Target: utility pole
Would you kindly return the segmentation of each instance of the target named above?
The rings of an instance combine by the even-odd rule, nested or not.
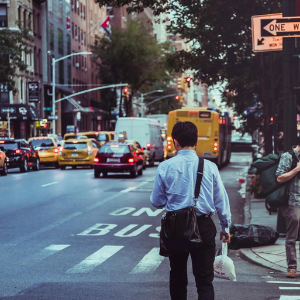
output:
[[[284,128],[284,150],[287,151],[292,148],[292,146],[296,144],[297,134],[297,108],[294,93],[294,83],[293,76],[294,72],[293,59],[295,44],[295,38],[289,38],[283,38],[283,92]],[[295,0],[283,0],[283,17],[295,16]]]

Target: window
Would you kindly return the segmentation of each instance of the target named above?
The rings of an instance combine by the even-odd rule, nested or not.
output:
[[[54,50],[54,25],[50,23],[49,30],[49,38],[50,50]]]
[[[63,23],[63,1],[61,0],[58,1],[57,14],[57,20],[60,25],[64,24]]]
[[[31,30],[32,30],[32,25],[31,14],[29,14],[28,17],[28,29]]]
[[[71,53],[71,36],[69,35],[67,35],[67,55],[70,55]]]
[[[73,64],[73,68],[75,65],[75,57],[77,56],[73,55],[72,57]],[[73,50],[73,54],[75,53]]]
[[[63,44],[64,44],[63,41],[63,31],[60,29],[58,29],[58,53],[62,55],[64,54],[63,49],[64,49]]]
[[[78,40],[80,43],[80,27],[78,25]]]
[[[0,103],[9,103],[9,94],[7,85],[2,83],[1,85],[0,83]]]
[[[27,23],[26,14],[26,10],[24,10],[23,15],[23,26],[26,27],[27,27]]]
[[[0,27],[7,27],[7,7],[5,3],[5,5],[1,4],[0,7]]]
[[[72,68],[71,63],[68,63],[68,83],[69,87],[71,87],[72,77]]]
[[[81,30],[81,44],[83,41],[83,30]]]
[[[64,61],[62,60],[58,62],[59,66],[59,82],[60,84],[64,84]]]
[[[40,29],[41,31],[40,22],[40,14],[37,14],[36,19],[37,33],[40,37]]]
[[[53,18],[53,0],[48,0],[48,5],[49,17],[52,18]]]
[[[40,77],[42,74],[42,58],[41,49],[39,49],[39,50],[38,54],[39,52],[38,59],[39,73]]]
[[[71,32],[72,36],[73,39],[74,37],[74,23],[72,22]]]
[[[77,25],[75,25],[75,39],[77,36]]]
[[[21,25],[21,7],[19,7],[18,10],[18,26],[20,29]]]
[[[84,31],[83,35],[84,45],[86,45],[86,33]]]

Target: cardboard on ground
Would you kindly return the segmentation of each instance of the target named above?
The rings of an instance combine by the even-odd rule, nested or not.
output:
[[[255,52],[276,51],[281,51],[283,48],[283,39],[284,38],[275,36],[265,37],[261,37],[261,19],[271,19],[282,18],[282,13],[276,14],[262,15],[252,16],[251,20],[252,30],[252,43],[253,51]]]

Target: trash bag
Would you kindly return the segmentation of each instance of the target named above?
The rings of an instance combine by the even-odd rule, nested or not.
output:
[[[242,248],[248,248],[261,246],[270,245],[274,244],[277,240],[280,234],[272,228],[267,226],[248,224],[243,225],[237,224],[233,224],[230,228],[231,239],[229,244],[227,248],[235,250]]]
[[[227,243],[222,243],[222,255],[215,257],[214,266],[214,276],[223,279],[229,280],[236,281],[236,277],[235,268],[233,262],[227,255]]]

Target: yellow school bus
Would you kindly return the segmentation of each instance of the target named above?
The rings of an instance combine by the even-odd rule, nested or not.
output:
[[[198,130],[198,143],[196,149],[197,155],[204,158],[212,161],[220,167],[229,163],[231,155],[231,120],[227,113],[223,114],[218,110],[209,108],[195,107],[191,108],[183,107],[181,109],[170,111],[168,115],[167,147],[167,159],[173,157],[176,153],[171,136],[172,129],[175,124],[180,121],[189,121],[195,124]]]

